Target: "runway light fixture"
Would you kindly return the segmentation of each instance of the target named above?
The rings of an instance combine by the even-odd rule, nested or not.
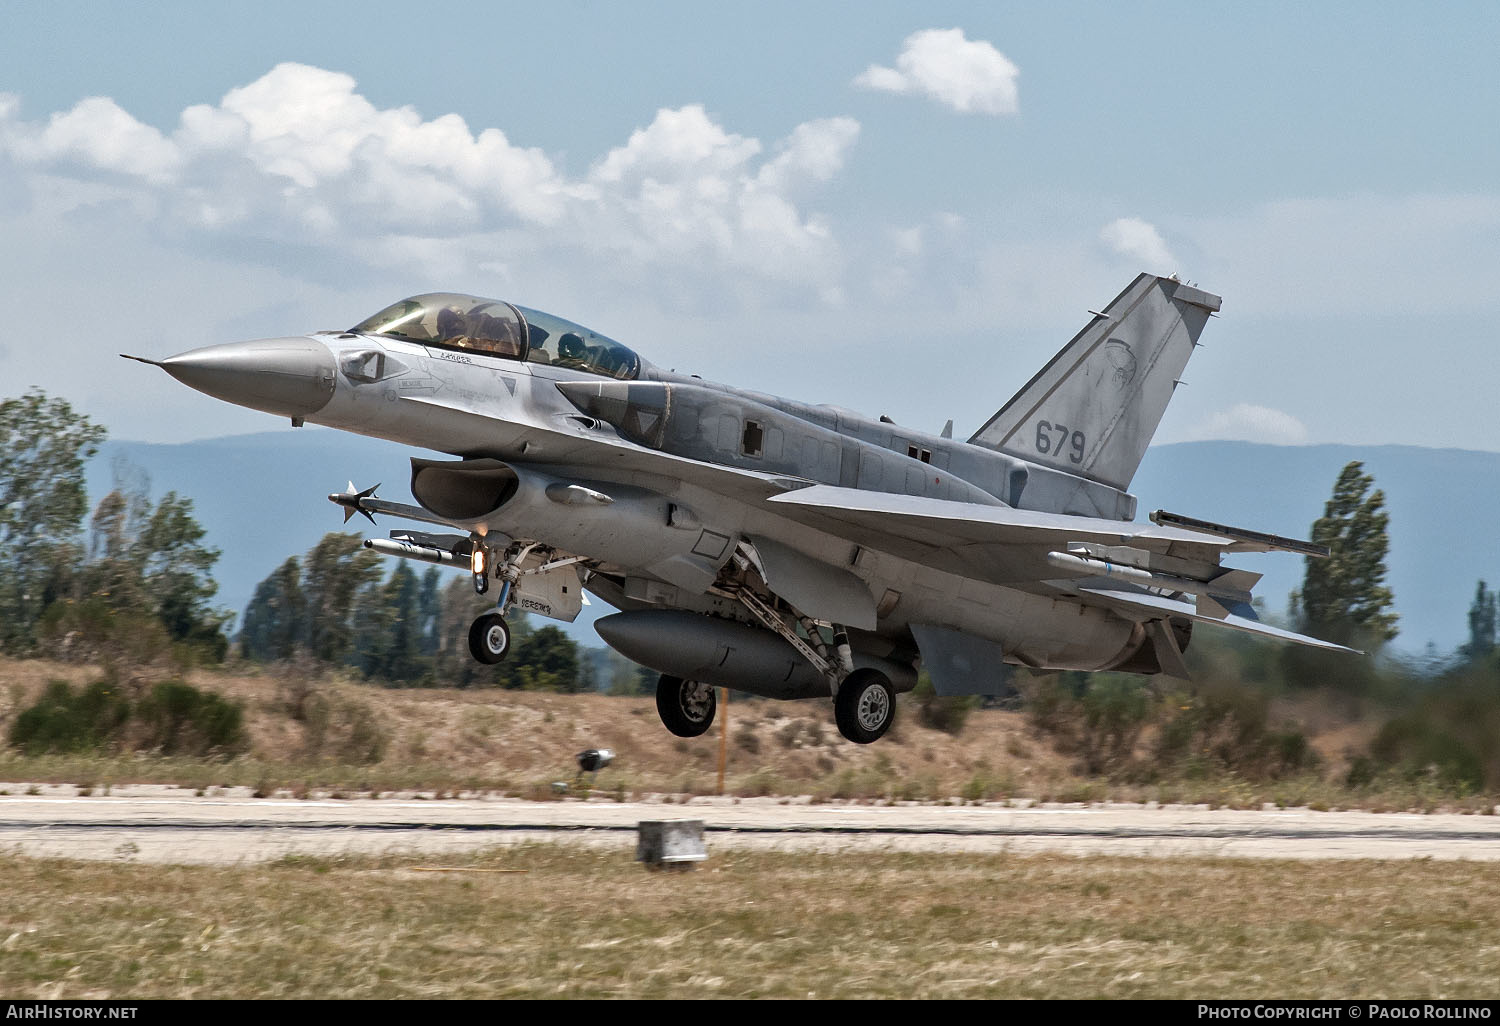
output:
[[[611,749],[589,749],[577,754],[577,759],[581,772],[597,773],[601,769],[606,767],[613,761],[614,753]]]

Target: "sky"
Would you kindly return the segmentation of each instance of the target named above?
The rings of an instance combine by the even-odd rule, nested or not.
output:
[[[1500,370],[1487,325],[1500,311],[1500,6],[1492,3],[831,3],[336,3],[124,3],[0,0],[0,397],[36,386],[67,399],[122,439],[162,442],[265,430],[275,421],[204,397],[118,352],[158,358],[205,344],[347,327],[403,295],[458,290],[552,311],[631,345],[656,364],[765,392],[840,405],[936,432],[951,417],[959,438],[973,432],[1139,271],[1177,275],[1225,298],[1156,437],[1158,442],[1227,438],[1287,444],[1406,444],[1500,451],[1493,399]]]

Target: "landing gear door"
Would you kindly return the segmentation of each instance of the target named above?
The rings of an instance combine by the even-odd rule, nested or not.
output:
[[[799,551],[767,538],[755,537],[750,539],[761,562],[767,587],[794,607],[816,618],[864,630],[875,630],[877,623],[876,603],[866,583],[849,571],[803,554]]]
[[[573,622],[580,613],[583,602],[583,589],[577,564],[562,567],[539,574],[525,574],[518,580],[512,608],[566,622]]]

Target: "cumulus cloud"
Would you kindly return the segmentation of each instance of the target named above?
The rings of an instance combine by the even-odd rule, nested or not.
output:
[[[925,96],[959,112],[998,115],[1015,114],[1018,110],[1018,67],[986,40],[967,40],[962,28],[921,30],[909,36],[903,43],[894,68],[873,64],[853,80],[857,87],[879,91]]]
[[[1211,415],[1186,432],[1183,440],[1237,440],[1282,445],[1299,445],[1308,442],[1308,430],[1302,422],[1292,415],[1277,409],[1251,404],[1241,403]]]
[[[53,115],[46,127],[30,136],[22,150],[22,157],[44,162],[70,161],[110,168],[157,183],[165,183],[173,179],[181,158],[177,148],[156,129],[139,122],[108,98],[92,97],[81,101],[69,112]]]
[[[769,150],[759,141],[726,131],[697,104],[658,112],[651,124],[632,133],[627,142],[604,155],[584,178],[584,198],[573,211],[591,244],[609,246],[636,262],[673,261],[685,274],[718,266],[791,285],[810,285],[826,299],[835,298],[839,255],[829,225],[820,217],[804,213],[796,203],[797,194],[836,175],[858,134],[858,123],[845,117],[804,123]]]
[[[631,179],[652,178],[674,180],[731,172],[743,166],[761,151],[759,141],[730,133],[712,121],[701,105],[691,105],[677,110],[661,110],[649,126],[634,131],[625,145],[611,150],[598,164],[590,177],[599,182],[617,182]]]
[[[756,177],[757,186],[764,189],[781,190],[795,187],[800,183],[820,183],[832,179],[842,168],[845,156],[858,137],[860,127],[857,121],[846,116],[812,121],[801,124],[776,149],[777,155],[762,166]]]
[[[1161,274],[1171,274],[1175,269],[1176,261],[1157,229],[1149,223],[1138,218],[1120,218],[1106,225],[1100,232],[1100,241],[1113,252],[1136,261],[1146,270]]]
[[[543,150],[517,145],[495,126],[475,131],[456,113],[425,119],[411,107],[379,108],[360,94],[352,76],[303,64],[283,63],[252,83],[230,90],[219,103],[189,106],[169,134],[139,121],[108,98],[92,97],[42,123],[21,120],[15,97],[0,95],[0,153],[30,173],[94,185],[154,210],[169,227],[229,239],[237,234],[301,245],[332,246],[378,266],[441,251],[445,266],[550,253],[555,260],[631,257],[643,275],[661,274],[663,263],[699,265],[706,260],[756,275],[825,288],[836,272],[839,255],[826,222],[800,205],[805,191],[836,176],[859,133],[858,123],[846,117],[809,121],[770,145],[726,130],[699,105],[664,110],[600,158],[582,176],[568,177]]]

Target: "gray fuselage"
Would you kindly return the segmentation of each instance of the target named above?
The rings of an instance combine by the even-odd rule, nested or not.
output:
[[[1107,610],[1036,590],[988,583],[1006,574],[993,566],[981,581],[950,562],[946,567],[857,545],[838,533],[795,522],[764,503],[739,501],[689,472],[696,463],[843,487],[1121,520],[1132,518],[1136,500],[1124,492],[971,444],[919,432],[838,409],[745,392],[644,366],[634,381],[607,380],[582,370],[432,346],[382,335],[323,333],[301,341],[327,346],[339,371],[326,404],[305,416],[307,421],[463,457],[497,459],[517,469],[528,487],[482,518],[487,529],[592,558],[611,575],[588,585],[608,602],[627,609],[674,608],[744,619],[741,610],[699,586],[729,559],[732,547],[704,550],[701,535],[672,522],[674,511],[691,510],[692,527],[726,539],[767,537],[823,563],[847,569],[868,585],[881,614],[873,631],[860,633],[857,648],[904,662],[915,657],[910,624],[934,624],[998,643],[1011,663],[1059,668],[1098,669],[1123,665],[1141,646],[1144,635],[1138,623]],[[610,505],[566,505],[541,500],[536,493],[555,483],[593,486],[631,501]],[[698,573],[670,572],[692,562]],[[1017,567],[1016,581],[1035,578]]]

